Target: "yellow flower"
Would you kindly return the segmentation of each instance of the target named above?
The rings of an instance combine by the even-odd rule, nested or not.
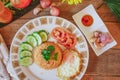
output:
[[[82,2],[82,0],[62,0],[62,2],[66,2],[70,5],[74,4],[78,4]]]

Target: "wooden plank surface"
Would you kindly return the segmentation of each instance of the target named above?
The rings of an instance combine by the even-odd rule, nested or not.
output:
[[[95,6],[96,10],[106,25],[108,29],[117,42],[118,43],[117,46],[116,46],[111,49],[110,49],[100,56],[98,58],[93,51],[89,45],[90,55],[89,64],[86,72],[82,80],[120,80],[120,24],[115,17],[107,7],[105,4],[103,4],[102,0],[84,0],[83,3],[76,6],[77,5],[73,5],[69,6],[65,3],[59,3],[60,0],[52,0],[54,1],[58,4],[61,11],[60,17],[62,17],[70,21],[75,24],[75,23],[72,18],[72,14],[73,15],[84,8],[85,7],[89,4],[91,3]],[[6,26],[2,28],[0,28],[0,32],[5,40],[5,41],[7,45],[9,49],[10,47],[11,43],[14,36],[16,32],[20,29],[23,24],[32,19],[41,16],[50,15],[49,13],[49,9],[46,9],[37,16],[34,16],[32,12],[33,12],[32,10],[25,15],[20,18],[17,20]]]

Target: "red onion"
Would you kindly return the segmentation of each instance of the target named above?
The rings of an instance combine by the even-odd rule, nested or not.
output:
[[[40,0],[40,4],[42,8],[46,8],[50,6],[51,4],[51,0]]]
[[[53,6],[51,6],[50,13],[52,16],[59,16],[60,15],[60,11],[57,7]]]

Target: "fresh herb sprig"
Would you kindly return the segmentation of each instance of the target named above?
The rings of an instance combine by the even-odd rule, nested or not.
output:
[[[110,9],[113,13],[118,19],[120,22],[120,0],[104,0],[105,3]]]
[[[43,58],[47,61],[50,60],[51,53],[55,50],[55,47],[51,45],[46,48],[48,49],[44,49],[42,50],[42,54]]]
[[[59,53],[55,53],[54,56],[54,60],[57,60],[58,54]]]

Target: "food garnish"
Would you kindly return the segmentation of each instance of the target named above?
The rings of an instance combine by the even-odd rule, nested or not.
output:
[[[32,64],[33,60],[31,57],[25,57],[21,59],[20,59],[19,63],[20,61],[20,65],[24,66],[28,66]]]
[[[27,50],[32,51],[33,47],[27,42],[22,42],[20,45],[20,51],[25,50]]]
[[[20,58],[29,57],[33,56],[32,55],[32,52],[27,50],[24,50],[20,51]]]
[[[48,49],[44,49],[42,50],[42,54],[43,58],[47,61],[50,60],[51,53],[55,50],[55,47],[51,45],[46,48]]]
[[[55,53],[54,56],[54,60],[57,60],[58,56],[58,53]]]
[[[48,34],[45,30],[41,30],[40,29],[39,34],[42,40],[42,42],[44,42],[48,40]]]
[[[90,27],[88,26],[92,25],[93,21],[93,19],[91,15],[84,15],[81,20],[82,24],[85,26]]]
[[[52,51],[56,50],[55,49],[55,47],[53,46],[49,46],[48,45],[47,50]]]
[[[44,30],[39,30],[41,31],[34,32],[31,34],[30,34],[26,37],[26,41],[21,43],[20,46],[20,50],[19,54],[20,58],[20,65],[24,66],[28,66],[32,64],[32,52],[33,48],[37,47],[38,45],[43,44],[41,43],[47,41],[48,37],[48,33]],[[50,59],[50,54],[53,49],[54,51],[54,49],[51,45],[50,47],[49,45],[48,50],[43,50],[43,54],[45,59],[48,60]],[[27,62],[28,60],[28,64]]]
[[[37,46],[38,43],[37,42],[36,38],[32,35],[28,35],[26,39],[27,42],[34,47]]]
[[[34,61],[38,66],[44,69],[48,69],[46,70],[51,69],[57,68],[61,63],[62,61],[62,54],[63,56],[62,52],[62,48],[61,50],[60,46],[53,42],[48,41],[46,42],[45,42],[35,48],[34,49],[33,51]]]
[[[59,43],[65,47],[69,49],[73,48],[75,45],[77,41],[77,39],[75,35],[73,34],[72,34],[66,30],[60,27],[57,27],[53,29],[51,35],[52,33],[52,37],[56,39],[58,43]]]
[[[33,32],[33,34],[32,34],[36,39],[37,40],[37,44],[40,45],[42,43],[42,39],[40,35],[39,36],[38,32]]]

